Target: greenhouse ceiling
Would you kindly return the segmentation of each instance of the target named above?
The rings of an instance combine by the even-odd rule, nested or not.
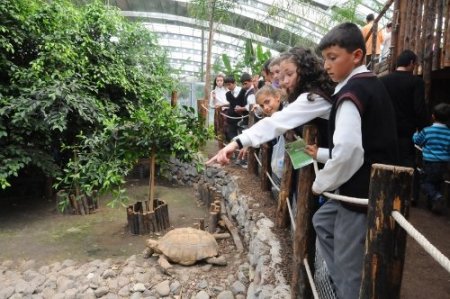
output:
[[[366,15],[370,13],[377,14],[385,4],[381,1],[367,0],[356,0],[350,1],[333,0],[215,0],[227,4],[228,17],[216,24],[216,30],[214,35],[212,63],[221,61],[221,54],[228,54],[233,64],[243,55],[245,42],[248,38],[255,44],[260,44],[274,55],[295,45],[313,47],[327,31],[336,24],[345,20],[353,21],[362,25]],[[117,6],[124,16],[141,22],[158,36],[160,45],[168,50],[171,66],[180,71],[181,77],[188,78],[192,80],[202,80],[204,67],[206,63],[206,53],[208,33],[208,22],[195,17],[189,9],[190,0],[106,0],[108,5]],[[392,15],[392,11],[388,11],[385,18],[381,20],[381,24],[385,24]]]

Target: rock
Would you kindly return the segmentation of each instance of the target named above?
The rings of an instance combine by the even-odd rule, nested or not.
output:
[[[109,288],[105,286],[101,287],[100,287],[94,291],[96,297],[99,298],[106,295],[107,293],[108,295],[109,289]]]
[[[119,290],[118,295],[124,297],[128,297],[130,292],[129,286],[127,285],[124,286]]]
[[[170,289],[169,282],[170,284],[169,280],[166,280],[156,285],[154,288],[159,295],[163,297],[166,296],[168,296],[170,293]]]
[[[170,292],[175,295],[177,295],[180,291],[181,287],[181,283],[177,280],[173,281],[170,285]]]
[[[209,299],[210,297],[208,293],[203,290],[199,292],[198,292],[195,297],[195,299]]]
[[[72,288],[67,290],[64,292],[64,298],[67,299],[75,299],[78,293],[78,290],[76,288]]]
[[[196,286],[197,289],[204,289],[208,287],[208,283],[207,281],[203,279],[204,280],[199,281]]]
[[[104,279],[116,277],[116,273],[115,271],[111,269],[108,269],[103,272],[102,277]]]
[[[235,298],[232,292],[228,290],[226,291],[222,291],[217,297],[217,299],[233,299]]]
[[[230,286],[231,290],[235,295],[240,294],[245,294],[246,290],[246,289],[245,285],[241,282],[240,281],[236,281]]]
[[[133,286],[132,291],[135,292],[144,292],[142,291],[146,290],[146,288],[144,284],[142,283],[137,283]]]
[[[133,299],[138,299],[142,298],[142,293],[140,292],[136,292],[134,293],[128,298]]]
[[[11,286],[7,286],[9,287],[1,288],[0,291],[0,298],[8,298],[13,295],[13,294],[15,290],[15,288]]]

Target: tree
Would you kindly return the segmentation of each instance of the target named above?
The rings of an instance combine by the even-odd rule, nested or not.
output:
[[[18,175],[20,170],[30,165],[36,166],[49,176],[58,177],[58,187],[73,188],[77,185],[82,192],[90,192],[95,188],[104,191],[120,186],[133,163],[144,154],[143,146],[152,148],[163,156],[174,154],[186,160],[192,159],[206,132],[200,130],[191,110],[171,109],[164,97],[173,89],[166,53],[157,44],[155,36],[140,24],[127,22],[115,9],[108,8],[98,1],[84,6],[76,7],[66,0],[57,0],[49,2],[36,0],[5,0],[0,3],[0,87],[0,185],[7,189],[11,178]],[[153,143],[144,143],[149,137]]]
[[[204,101],[209,104],[211,77],[211,65],[212,49],[214,38],[214,34],[217,30],[217,26],[226,19],[230,17],[229,11],[234,7],[234,1],[228,0],[191,0],[189,7],[189,13],[197,19],[200,20],[206,20],[208,23],[208,33],[207,54],[205,72]]]

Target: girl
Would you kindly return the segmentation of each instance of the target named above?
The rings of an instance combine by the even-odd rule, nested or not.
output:
[[[287,92],[288,96],[289,105],[281,111],[276,112],[270,117],[262,119],[250,128],[239,135],[206,163],[209,164],[216,162],[226,164],[230,162],[229,158],[236,149],[251,146],[255,147],[285,133],[288,130],[293,129],[310,121],[316,118],[328,119],[331,107],[330,99],[334,86],[332,82],[324,70],[321,61],[311,51],[300,47],[295,47],[280,56],[280,82]]]
[[[226,108],[224,107],[229,105],[229,103],[226,99],[226,94],[227,90],[224,86],[225,75],[221,73],[219,73],[216,77],[213,84],[213,89],[211,92],[210,103],[210,107],[215,107],[213,108],[221,107]]]

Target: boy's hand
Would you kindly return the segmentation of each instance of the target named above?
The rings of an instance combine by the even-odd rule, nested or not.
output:
[[[317,145],[313,144],[315,145],[306,145],[304,151],[314,159],[316,160],[317,159],[317,155],[318,149]]]
[[[206,165],[210,165],[215,162],[219,163],[222,165],[228,164],[230,162],[230,158],[234,151],[239,148],[239,145],[234,141],[232,141],[225,147],[219,151],[216,155],[206,162]]]

